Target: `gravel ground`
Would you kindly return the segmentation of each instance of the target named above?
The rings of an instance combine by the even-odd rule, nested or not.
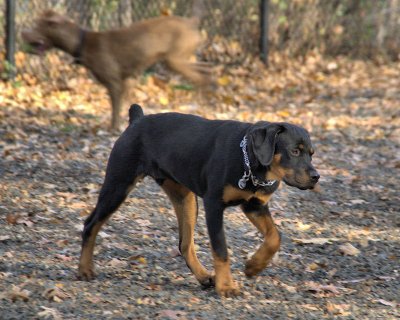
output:
[[[0,152],[0,319],[325,319],[399,319],[399,262],[400,244],[399,225],[399,143],[391,134],[394,125],[385,116],[398,114],[393,109],[381,110],[379,129],[388,134],[371,138],[362,121],[335,129],[328,129],[316,121],[312,133],[316,151],[315,164],[322,175],[319,192],[303,191],[284,186],[275,194],[271,202],[272,213],[283,237],[280,253],[274,261],[257,279],[246,279],[243,273],[245,259],[261,242],[260,236],[237,207],[227,210],[225,226],[232,259],[233,276],[240,283],[242,294],[239,298],[219,298],[213,289],[202,289],[191,274],[177,250],[178,239],[177,224],[171,205],[152,179],[145,179],[131,194],[126,202],[102,230],[97,240],[95,260],[98,276],[93,282],[76,281],[77,264],[80,248],[80,233],[85,218],[95,203],[99,186],[102,182],[107,158],[116,136],[101,130],[89,130],[95,121],[88,116],[83,126],[68,127],[55,121],[43,126],[37,119],[56,115],[43,114],[42,108],[2,108],[0,132],[2,136]],[[211,259],[203,212],[201,208],[195,239],[200,260],[211,270]],[[374,115],[375,108],[358,108],[352,117],[357,120]],[[326,109],[314,116],[327,121],[334,113],[325,100]],[[303,114],[316,109],[311,105],[304,106]],[[73,110],[68,110],[69,116],[76,116]]]

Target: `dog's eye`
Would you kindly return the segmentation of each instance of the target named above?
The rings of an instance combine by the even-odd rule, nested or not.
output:
[[[291,150],[291,154],[294,156],[299,156],[301,152],[300,153],[300,149],[296,148]]]

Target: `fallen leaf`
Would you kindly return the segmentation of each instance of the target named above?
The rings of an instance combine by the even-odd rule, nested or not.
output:
[[[62,320],[62,316],[60,315],[59,311],[53,308],[50,308],[42,306],[40,307],[45,310],[38,312],[38,316],[46,319],[61,320]]]
[[[19,219],[15,222],[18,224],[23,224],[28,227],[30,228],[34,226],[34,224],[31,220],[27,219]]]
[[[61,239],[63,240],[58,240],[56,243],[58,247],[64,247],[68,244],[68,240],[66,239]]]
[[[347,316],[351,314],[351,312],[347,311],[350,309],[350,305],[348,304],[336,304],[329,302],[327,302],[327,307],[326,305],[327,311],[331,314],[336,315]]]
[[[363,204],[367,202],[368,201],[366,201],[362,199],[352,199],[354,200],[350,200],[350,203],[354,205],[359,204]]]
[[[288,111],[284,110],[280,110],[276,112],[277,115],[281,117],[285,118],[290,116],[290,113]]]
[[[66,262],[74,260],[74,258],[70,256],[60,254],[56,254],[55,258],[56,257],[58,259],[62,261],[66,261]]]
[[[137,219],[136,218],[135,223],[141,226],[147,226],[151,225],[151,222],[149,220],[145,219]]]
[[[181,254],[179,250],[180,249],[175,248],[171,248],[169,249],[168,250],[168,251],[171,257],[175,258],[176,257],[181,256]]]
[[[168,105],[169,103],[169,101],[167,97],[160,97],[159,100],[160,104],[164,106]]]
[[[293,286],[287,285],[283,283],[281,283],[281,286],[289,292],[291,293],[295,293],[297,292],[297,288]]]
[[[227,86],[230,82],[230,78],[227,76],[222,76],[224,77],[219,77],[217,80],[218,84],[222,86]]]
[[[103,231],[101,231],[97,234],[101,237],[104,238],[110,238],[111,236],[111,235]]]
[[[399,304],[398,303],[394,301],[392,302],[393,301],[389,301],[382,299],[378,299],[374,301],[382,304],[386,306],[389,306],[394,308],[395,307]]]
[[[112,267],[115,267],[122,268],[127,266],[127,262],[126,261],[120,260],[116,258],[113,258],[106,264]]]
[[[86,300],[94,304],[97,304],[102,301],[101,297],[97,296],[89,296],[91,297],[87,297]]]
[[[339,251],[344,254],[347,255],[353,256],[357,256],[360,252],[361,251],[349,243],[344,244],[339,246]]]
[[[12,287],[10,291],[6,293],[6,297],[10,299],[13,303],[14,302],[20,299],[21,300],[25,302],[27,302],[31,293],[31,292],[25,289],[21,289],[21,288],[15,285],[12,285]]]
[[[84,217],[88,216],[92,211],[92,209],[91,208],[88,208],[80,210],[79,215],[79,216]]]
[[[153,284],[148,285],[147,284],[146,289],[155,291],[159,291],[163,288],[161,286],[153,283]]]
[[[324,285],[313,281],[309,281],[304,283],[303,287],[306,291],[310,291],[315,293],[317,294],[322,293],[326,293],[336,295],[340,294],[339,289],[344,289],[335,286],[331,284],[329,285]]]
[[[13,214],[14,213],[9,213],[6,215],[6,219],[7,223],[15,225],[20,217],[20,214],[19,213]]]
[[[58,302],[62,302],[64,300],[71,297],[70,296],[70,295],[65,292],[64,290],[57,286],[54,287],[45,289],[42,295],[43,297],[50,301]]]
[[[185,315],[187,313],[180,310],[163,310],[158,313],[158,317],[161,318],[166,318],[174,320],[179,319],[186,319]]]
[[[298,222],[297,225],[297,229],[301,231],[305,231],[311,228],[311,225],[307,224],[303,224],[302,222]]]
[[[329,244],[335,241],[339,241],[341,239],[335,238],[311,238],[309,239],[293,239],[294,242],[301,244],[319,244],[317,245]]]
[[[310,304],[301,304],[303,305],[299,305],[303,308],[307,310],[316,311],[320,310],[320,308],[314,305]]]
[[[143,256],[135,255],[137,256],[132,256],[127,259],[130,261],[134,261],[141,264],[147,264],[147,262],[146,258],[142,257]]]
[[[306,271],[309,272],[313,272],[319,268],[319,265],[316,263],[314,262],[310,264],[306,267]]]
[[[142,264],[147,264],[147,260],[143,257],[140,257],[137,261]]]
[[[155,304],[154,300],[148,297],[143,297],[145,298],[140,298],[136,299],[136,303],[140,305],[151,305],[151,306],[155,305]]]
[[[86,209],[88,205],[86,202],[80,201],[75,201],[77,202],[72,202],[72,203],[68,205],[71,209]]]
[[[11,239],[11,237],[7,235],[3,235],[5,236],[0,236],[0,241],[5,241]]]

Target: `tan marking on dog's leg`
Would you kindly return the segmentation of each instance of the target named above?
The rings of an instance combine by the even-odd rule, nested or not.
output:
[[[190,269],[200,283],[205,286],[214,285],[214,278],[209,271],[207,271],[198,259],[195,249],[194,240],[194,230],[197,218],[197,206],[195,194],[185,187],[167,179],[163,184],[162,187],[173,204],[178,221],[179,230],[180,248],[181,253]]]
[[[90,280],[95,277],[93,261],[93,253],[97,234],[101,228],[104,224],[109,218],[116,209],[108,211],[106,215],[102,217],[102,220],[98,220],[99,218],[97,210],[99,209],[97,205],[95,209],[91,215],[88,219],[96,219],[97,220],[94,225],[90,227],[90,221],[89,224],[90,234],[87,238],[83,236],[84,240],[82,246],[81,253],[78,270],[78,278],[85,280]],[[132,184],[125,189],[123,189],[126,193],[126,195],[135,187],[136,183],[144,178],[143,173],[135,178]],[[88,220],[86,220],[85,225],[85,229],[87,226],[86,225]],[[86,233],[84,228],[83,234]]]
[[[280,244],[280,238],[279,233],[270,215],[266,214],[260,214],[256,212],[252,212],[250,213],[245,213],[247,217],[256,227],[264,236],[264,242],[254,254],[246,263],[245,270],[245,274],[248,276],[253,276],[257,274],[263,270],[267,265],[270,261],[275,253],[279,250]]]
[[[215,277],[215,284],[216,290],[219,295],[223,297],[228,297],[237,296],[240,292],[239,286],[233,279],[230,268],[229,258],[225,259],[227,260],[221,259],[212,249],[213,261],[214,259]]]
[[[95,277],[93,262],[93,253],[97,234],[101,228],[105,221],[99,221],[92,227],[90,235],[85,242],[82,247],[78,271],[78,278],[89,281]]]

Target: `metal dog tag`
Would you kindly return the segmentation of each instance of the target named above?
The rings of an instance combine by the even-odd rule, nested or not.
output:
[[[242,178],[243,179],[241,179],[238,181],[238,185],[240,189],[244,189],[246,185],[247,180],[246,182],[246,180]]]

